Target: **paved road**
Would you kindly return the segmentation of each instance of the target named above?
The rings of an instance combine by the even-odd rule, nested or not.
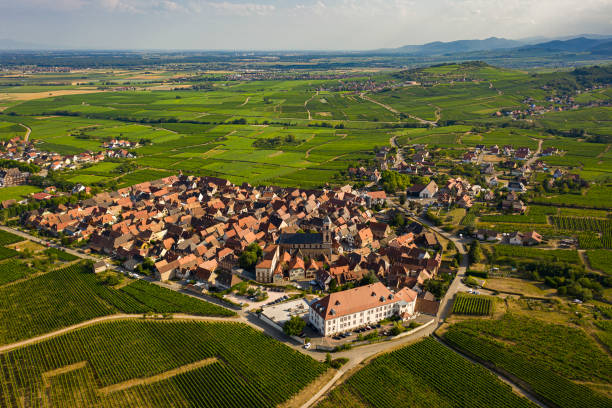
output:
[[[538,146],[536,151],[533,155],[526,163],[527,166],[531,166],[538,158],[538,156],[540,153],[542,149],[543,140],[542,139],[538,139]]]

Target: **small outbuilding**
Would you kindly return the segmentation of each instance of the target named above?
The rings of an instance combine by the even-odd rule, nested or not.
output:
[[[93,272],[97,274],[105,271],[108,269],[108,266],[105,261],[98,261],[93,264]]]

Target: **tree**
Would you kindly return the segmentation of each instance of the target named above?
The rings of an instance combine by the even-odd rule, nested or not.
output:
[[[301,317],[294,315],[284,324],[283,329],[284,333],[290,336],[296,336],[302,333],[303,330],[306,325],[306,323]]]
[[[482,261],[483,257],[483,255],[482,250],[480,246],[480,242],[478,240],[474,240],[470,246],[468,255],[471,263],[478,263]]]
[[[242,253],[239,258],[239,263],[241,268],[249,270],[253,269],[257,263],[258,258],[262,255],[262,249],[257,243],[253,243],[246,248]]]

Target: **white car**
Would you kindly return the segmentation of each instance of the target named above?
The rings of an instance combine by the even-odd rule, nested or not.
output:
[[[310,349],[311,347],[311,343],[309,342],[307,343],[303,346],[305,350],[306,349]]]

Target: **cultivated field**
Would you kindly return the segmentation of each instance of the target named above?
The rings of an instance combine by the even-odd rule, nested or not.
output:
[[[158,321],[127,320],[101,323],[31,345],[0,354],[0,363],[3,369],[0,373],[0,401],[2,406],[14,408],[25,406],[105,407],[159,407],[163,406],[184,407],[274,407],[290,398],[326,370],[326,366],[243,324],[181,321]]]
[[[344,407],[359,407],[392,408],[401,406],[418,407],[455,407],[459,406],[480,407],[535,407],[531,402],[513,393],[510,388],[481,366],[472,363],[430,337],[420,342],[393,352],[380,356],[354,374],[343,384],[329,394],[317,407],[321,408]]]

